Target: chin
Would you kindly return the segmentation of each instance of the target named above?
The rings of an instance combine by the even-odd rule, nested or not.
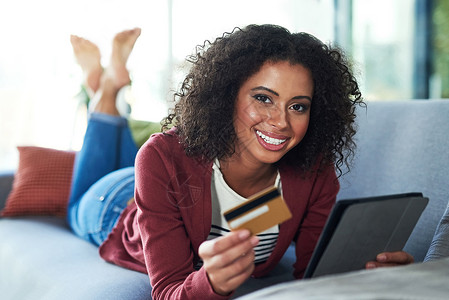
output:
[[[278,162],[284,157],[286,153],[273,155],[273,153],[265,153],[257,156],[260,162],[267,164],[273,164]]]

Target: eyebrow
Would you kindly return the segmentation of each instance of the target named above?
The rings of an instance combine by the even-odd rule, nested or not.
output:
[[[279,96],[279,94],[273,90],[263,86],[257,86],[259,87],[252,88],[251,91],[264,90],[269,92],[277,96]],[[306,99],[310,101],[311,103],[312,99],[312,98],[308,96],[303,95],[299,95],[292,98],[293,99]]]

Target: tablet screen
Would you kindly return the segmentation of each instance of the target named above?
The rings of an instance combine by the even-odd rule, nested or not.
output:
[[[423,197],[421,193],[408,193],[402,194],[365,198],[342,200],[337,201],[331,212],[313,254],[305,273],[304,278],[308,278],[363,269],[368,261],[375,260],[376,255],[385,251],[398,251],[402,250],[427,203],[428,199]]]

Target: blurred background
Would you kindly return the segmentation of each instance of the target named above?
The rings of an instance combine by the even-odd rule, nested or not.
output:
[[[0,0],[0,170],[16,168],[18,157],[16,146],[30,145],[60,149],[79,150],[86,122],[81,91],[82,72],[75,62],[69,38],[72,33],[91,40],[99,46],[104,64],[109,61],[112,38],[116,32],[135,27],[142,27],[142,32],[127,63],[133,80],[128,96],[133,105],[132,119],[160,122],[167,112],[167,104],[185,74],[184,59],[204,40],[212,40],[237,26],[241,27],[253,23],[261,24],[270,23],[281,25],[294,32],[303,31],[313,34],[324,42],[339,45],[353,59],[355,72],[360,82],[365,100],[401,99],[405,101],[415,99],[449,98],[449,1],[441,0],[229,0],[161,0],[157,1],[139,0]]]

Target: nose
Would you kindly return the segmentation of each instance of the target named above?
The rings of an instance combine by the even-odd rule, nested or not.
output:
[[[276,127],[278,129],[283,129],[287,127],[288,125],[288,116],[285,110],[277,107],[276,107],[272,109],[271,110],[268,116],[268,122],[272,127]]]

